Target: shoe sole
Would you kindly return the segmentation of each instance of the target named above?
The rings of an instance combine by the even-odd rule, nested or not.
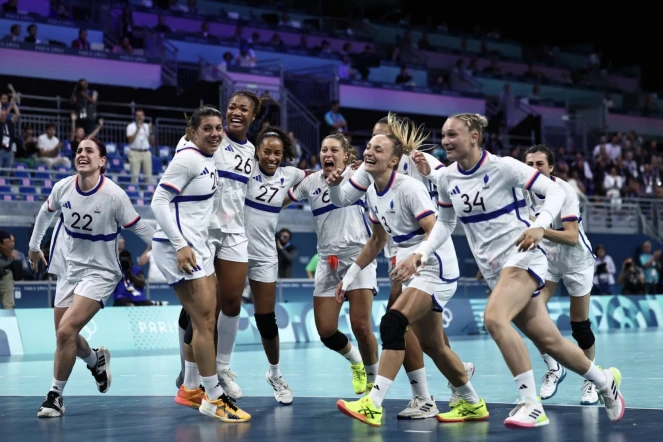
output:
[[[175,402],[180,405],[186,406],[191,408],[198,409],[200,408],[200,403],[193,402],[179,397],[180,396],[176,396],[174,399]]]
[[[251,420],[251,415],[247,418],[237,419],[231,419],[222,417],[216,414],[216,412],[211,412],[207,408],[202,406],[201,402],[201,407],[198,409],[200,413],[217,419],[223,421],[221,422],[230,423],[242,423],[247,422]],[[212,405],[212,406],[216,408],[216,407]]]
[[[48,414],[42,413],[39,411],[38,410],[37,417],[40,418],[55,418],[62,417],[62,416],[65,412],[65,407],[63,406],[60,412],[54,412],[57,414]]]
[[[437,418],[438,422],[449,423],[467,422],[470,421],[480,421],[487,420],[489,417],[489,413],[484,416],[478,417],[470,417],[451,419],[442,418],[438,413]]]
[[[104,354],[105,358],[105,368],[107,379],[107,384],[106,389],[102,391],[99,387],[100,386],[97,386],[100,393],[105,393],[109,390],[111,385],[112,379],[110,368],[110,358],[111,360],[110,351],[105,347],[101,346],[98,350],[102,352]]]
[[[580,401],[580,405],[588,406],[592,405],[596,405],[600,402],[597,400],[593,402],[585,401]]]
[[[550,396],[545,397],[541,396],[540,397],[541,400],[546,400],[550,399],[556,395],[559,386],[563,381],[567,374],[567,372],[565,368],[561,377],[560,377],[555,386],[555,389]]]
[[[420,420],[432,418],[436,417],[439,413],[439,409],[435,408],[435,410],[431,410],[426,414],[422,416],[407,416],[397,415],[397,419],[400,420]]]
[[[544,426],[549,424],[549,420],[547,418],[547,420],[541,423],[536,423],[532,425],[526,425],[520,424],[510,421],[509,422],[505,421],[504,424],[506,428],[513,429],[523,429],[534,428]]]
[[[336,404],[339,411],[340,411],[347,416],[358,420],[361,422],[374,427],[378,427],[381,426],[381,423],[376,424],[376,423],[367,422],[366,416],[355,413],[350,410],[346,408],[344,403],[342,400],[338,400]]]

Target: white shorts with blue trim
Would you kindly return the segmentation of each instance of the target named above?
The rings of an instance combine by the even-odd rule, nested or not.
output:
[[[544,277],[546,276],[548,269],[548,261],[544,252],[539,248],[525,252],[515,252],[505,258],[502,268],[509,267],[514,267],[522,269],[528,272],[538,283],[537,288],[533,295],[536,296],[545,285]],[[484,279],[492,291],[497,284],[499,277],[499,273],[490,273],[480,266],[479,267]]]
[[[442,312],[445,306],[455,293],[457,288],[457,282],[459,276],[452,278],[445,278],[443,275],[442,261],[437,254],[433,254],[428,259],[424,268],[419,269],[419,276],[414,275],[412,278],[402,283],[402,289],[403,293],[409,288],[416,289],[431,295],[433,303],[433,311]]]
[[[96,274],[85,276],[79,279],[68,279],[64,277],[58,277],[54,302],[54,306],[58,308],[66,308],[71,306],[75,295],[79,295],[100,303],[103,309],[109,297],[112,295],[121,279],[120,276],[109,273],[101,275]]]
[[[336,270],[331,269],[327,259],[320,257],[316,268],[314,296],[323,297],[334,297],[338,285],[358,256],[351,257],[338,257],[338,265]],[[375,260],[361,270],[352,283],[347,289],[346,292],[354,290],[365,289],[372,290],[376,295],[377,283],[377,275],[376,277],[377,264]]]
[[[266,283],[272,283],[277,281],[278,277],[278,256],[271,259],[260,258],[260,259],[249,258],[248,261],[248,276],[249,280]]]
[[[214,261],[210,243],[200,247],[193,247],[195,257],[197,266],[191,275],[179,269],[176,250],[169,241],[163,240],[153,239],[152,246],[152,251],[156,265],[164,276],[168,284],[172,286],[184,281],[193,280],[205,277],[214,274]]]
[[[225,233],[218,229],[214,229],[209,231],[210,240],[212,245],[212,249],[216,258],[227,261],[246,263],[249,261],[248,256],[248,240],[245,233]]]
[[[548,271],[545,278],[546,281],[550,281],[558,284],[560,280],[562,280],[570,296],[575,297],[582,297],[590,294],[593,286],[594,270],[594,265],[592,264],[583,269],[576,272],[561,274],[554,274]]]

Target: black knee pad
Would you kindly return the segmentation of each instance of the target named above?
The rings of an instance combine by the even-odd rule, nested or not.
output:
[[[579,322],[571,322],[572,334],[573,338],[577,341],[578,344],[581,349],[586,350],[590,348],[594,345],[595,341],[595,337],[591,329],[591,324],[590,320],[586,320]]]
[[[405,350],[405,337],[409,324],[408,319],[400,312],[396,310],[390,309],[386,313],[382,318],[380,325],[380,331],[383,350]]]
[[[193,333],[193,329],[192,324],[189,320],[189,323],[186,329],[184,334],[183,341],[186,345],[192,346]]]
[[[267,340],[271,340],[275,339],[278,335],[278,327],[275,312],[273,312],[266,314],[256,314],[254,315],[257,327],[260,334],[263,339]]]
[[[346,335],[337,330],[334,334],[329,337],[325,338],[321,338],[321,342],[328,348],[334,351],[339,351],[343,349],[347,345],[349,341]]]
[[[178,322],[179,326],[182,330],[186,330],[190,322],[190,319],[184,308],[182,308],[180,313]]]

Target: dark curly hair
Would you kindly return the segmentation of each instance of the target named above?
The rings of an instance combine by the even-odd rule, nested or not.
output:
[[[262,143],[265,139],[274,137],[279,139],[283,146],[283,156],[285,160],[290,161],[294,160],[296,155],[295,154],[293,143],[289,136],[280,127],[274,126],[268,126],[259,132],[256,139],[256,144],[258,151],[261,147]]]

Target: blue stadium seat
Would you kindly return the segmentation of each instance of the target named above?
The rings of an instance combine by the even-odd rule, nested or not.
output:
[[[140,192],[136,190],[127,190],[126,192],[130,199],[134,200],[140,198],[141,196]]]
[[[7,201],[14,201],[16,200],[16,196],[11,194],[3,194],[5,195],[0,194],[0,200]]]
[[[131,183],[131,176],[126,174],[118,174],[116,177],[116,182],[119,184],[126,184]]]
[[[107,152],[107,157],[109,158],[112,156],[118,155],[119,152],[118,151],[117,145],[114,143],[108,143],[106,144],[105,144]]]
[[[41,190],[41,195],[49,196],[52,190],[52,187],[42,187]]]
[[[30,178],[30,172],[27,171],[27,166],[23,163],[17,163],[15,166],[15,170],[13,174],[14,178]]]
[[[51,175],[47,166],[42,164],[43,165],[37,165],[36,170],[37,170],[34,174],[35,179],[36,178],[43,179],[50,179]]]
[[[57,170],[57,174],[56,172],[55,179],[58,181],[64,179],[68,177],[72,174],[67,168],[63,167],[58,167]]]
[[[151,201],[153,194],[153,192],[148,191],[144,191],[143,194],[144,199]]]
[[[0,185],[0,193],[12,193],[12,187],[8,185]]]
[[[107,167],[108,171],[113,172],[119,172],[124,170],[124,162],[123,158],[119,156],[114,154],[115,155],[108,154],[107,161]]]
[[[19,193],[28,195],[33,195],[37,194],[37,188],[33,186],[20,186],[19,189]]]
[[[122,155],[124,158],[128,158],[130,149],[130,145],[128,144],[123,144],[122,147]]]
[[[159,175],[163,173],[163,164],[161,158],[157,157],[152,157],[152,171],[153,175]]]
[[[163,160],[168,160],[168,162],[171,158],[171,148],[168,146],[159,146],[158,151],[159,155],[157,156]]]

